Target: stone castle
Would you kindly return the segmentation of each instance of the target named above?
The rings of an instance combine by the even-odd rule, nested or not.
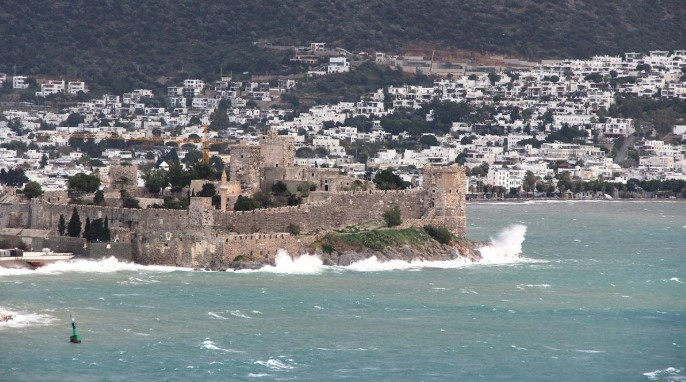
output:
[[[429,224],[445,226],[460,238],[466,238],[465,196],[466,190],[464,169],[459,165],[439,166],[424,166],[423,188],[394,191],[376,190],[372,187],[354,188],[352,184],[361,182],[350,176],[340,174],[338,169],[321,169],[294,166],[294,142],[292,137],[270,134],[261,137],[258,144],[241,144],[232,148],[229,175],[224,173],[218,187],[221,198],[221,208],[212,207],[211,198],[192,196],[188,210],[143,209],[57,204],[35,199],[28,204],[12,205],[0,205],[0,227],[56,231],[61,214],[68,220],[75,207],[83,221],[107,217],[116,242],[130,242],[131,258],[139,263],[197,267],[220,268],[241,256],[264,262],[273,262],[277,249],[283,249],[295,256],[316,239],[318,233],[353,225],[383,223],[383,213],[392,208],[399,207],[405,226],[423,226]],[[269,189],[277,180],[286,183],[289,189],[314,186],[314,190],[301,205],[248,211],[232,211],[233,205],[239,195],[251,195],[256,191]],[[305,235],[291,235],[287,233],[289,225],[297,225]]]

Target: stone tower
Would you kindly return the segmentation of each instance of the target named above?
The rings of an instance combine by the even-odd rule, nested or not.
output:
[[[466,238],[466,211],[465,207],[466,185],[466,180],[464,168],[456,163],[448,166],[432,166],[428,165],[424,166],[423,171],[424,204],[427,211],[426,216],[427,220],[432,220],[432,224],[444,225],[460,238]]]
[[[240,187],[243,192],[250,195],[259,190],[262,163],[260,155],[260,146],[243,143],[239,145],[232,147],[231,151],[230,174],[229,174],[231,181],[236,181],[240,183]]]
[[[286,136],[278,135],[275,131],[271,131],[266,135],[261,136],[259,141],[262,164],[262,168],[275,167],[290,167],[294,166],[295,149],[294,148],[294,138],[291,136]]]
[[[245,143],[233,147],[231,151],[230,176],[230,180],[240,182],[241,190],[247,194],[252,194],[259,191],[260,181],[263,176],[263,168],[288,168],[294,166],[295,151],[294,148],[294,138],[290,136],[281,136],[272,131],[266,135],[262,135],[259,140],[259,145],[253,145]]]

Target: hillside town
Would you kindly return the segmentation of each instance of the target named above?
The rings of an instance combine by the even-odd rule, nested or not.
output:
[[[686,181],[686,122],[678,116],[655,113],[653,125],[638,122],[633,116],[643,113],[635,99],[659,103],[686,102],[686,49],[596,57],[582,60],[545,60],[535,65],[472,68],[467,65],[448,65],[425,59],[391,56],[380,53],[369,59],[379,65],[402,68],[411,61],[415,71],[434,75],[432,86],[410,85],[384,87],[361,97],[358,101],[311,105],[307,111],[297,111],[281,100],[300,85],[299,80],[280,78],[262,81],[244,81],[226,75],[211,83],[191,77],[159,94],[150,89],[134,89],[122,94],[104,94],[91,98],[87,82],[56,79],[36,80],[27,76],[0,74],[0,87],[9,91],[36,88],[35,96],[45,98],[67,95],[77,98],[73,105],[57,110],[26,102],[4,102],[0,107],[0,190],[5,201],[21,197],[41,197],[73,203],[85,202],[65,191],[75,188],[75,177],[84,174],[99,179],[98,189],[109,191],[106,203],[127,203],[141,207],[162,205],[162,199],[182,190],[201,192],[203,180],[218,181],[222,175],[241,176],[228,168],[237,155],[257,145],[262,136],[283,136],[292,141],[296,167],[326,169],[332,179],[339,175],[359,182],[337,182],[335,190],[322,182],[311,189],[345,191],[360,185],[381,188],[378,175],[391,173],[403,180],[399,187],[421,187],[424,165],[460,163],[467,168],[467,194],[469,198],[531,197],[598,198],[636,197],[639,182]],[[308,72],[308,76],[344,75],[357,69],[345,53],[332,54],[325,64]],[[202,162],[212,170],[211,174],[191,170]],[[293,60],[314,60],[307,52],[300,52]],[[173,171],[185,171],[186,178],[175,181]],[[657,191],[642,196],[660,196]]]

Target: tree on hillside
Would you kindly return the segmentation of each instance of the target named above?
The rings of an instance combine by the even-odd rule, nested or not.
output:
[[[168,175],[166,171],[161,169],[159,170],[151,170],[144,172],[142,177],[145,182],[145,187],[150,193],[158,194],[169,185]]]
[[[259,208],[259,203],[258,203],[254,200],[252,198],[246,197],[239,195],[239,196],[234,205],[234,210],[237,211],[250,211]]]
[[[373,180],[379,190],[399,190],[407,188],[408,184],[402,180],[402,178],[395,173],[393,168],[390,168],[377,172]]]
[[[419,141],[422,144],[429,146],[439,146],[440,144],[437,139],[435,135],[431,135],[427,134],[422,136]]]
[[[538,181],[538,177],[534,175],[532,171],[527,171],[524,178],[524,186],[525,190],[531,192],[535,190],[537,181]]]
[[[45,168],[48,163],[48,158],[46,154],[43,154],[41,157],[40,164],[40,168],[43,169]]]
[[[24,195],[30,199],[43,195],[43,191],[40,184],[37,182],[33,181],[26,184],[23,190]]]
[[[97,176],[93,175],[89,175],[84,173],[80,173],[73,176],[69,177],[68,182],[68,186],[70,191],[76,191],[86,193],[92,193],[98,190],[101,184],[100,180]]]
[[[13,187],[18,187],[25,183],[29,182],[29,180],[26,176],[23,169],[19,168],[6,170],[4,168],[0,170],[0,184],[2,184]]]
[[[72,215],[67,226],[67,232],[70,237],[79,237],[81,232],[81,223],[79,215],[76,209],[74,207]]]
[[[94,196],[93,203],[95,205],[104,205],[105,201],[104,196],[104,192],[101,190],[97,190],[99,191],[96,191]]]
[[[222,131],[229,127],[230,123],[228,115],[225,108],[219,107],[216,111],[211,114],[210,119],[211,117],[211,122],[208,129],[215,131]]]
[[[296,150],[295,155],[298,158],[314,158],[315,154],[313,149],[309,147],[301,147]]]
[[[79,125],[80,124],[85,122],[85,120],[84,116],[78,113],[71,113],[67,118],[63,124],[66,126],[74,127],[78,127]]]

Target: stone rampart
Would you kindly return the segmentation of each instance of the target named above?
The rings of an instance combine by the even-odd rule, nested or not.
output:
[[[29,226],[31,211],[28,204],[0,204],[0,228],[24,228]]]
[[[312,238],[295,236],[285,233],[249,234],[240,234],[221,232],[214,230],[200,230],[192,232],[164,231],[150,231],[139,234],[134,239],[134,261],[146,264],[158,264],[196,268],[201,267],[210,267],[214,269],[223,269],[228,267],[234,259],[239,256],[256,261],[273,264],[277,251],[282,249],[293,255],[298,254],[301,249],[311,243]]]
[[[405,190],[401,191],[377,191],[333,193],[328,200],[294,206],[250,211],[222,213],[215,213],[214,222],[220,227],[231,227],[239,233],[251,233],[257,230],[261,232],[286,232],[289,224],[298,224],[303,232],[310,232],[372,222],[381,224],[383,220],[382,216],[384,212],[396,206],[400,208],[403,218],[420,218],[425,211],[423,193],[419,190]]]
[[[30,220],[28,224],[30,228],[39,229],[57,230],[60,215],[64,215],[65,221],[69,221],[75,208],[78,214],[83,225],[88,217],[92,220],[108,217],[110,228],[125,228],[131,230],[148,230],[163,229],[175,230],[188,228],[190,224],[188,211],[182,210],[154,209],[134,209],[85,205],[57,205],[39,201],[33,201],[30,205]]]

